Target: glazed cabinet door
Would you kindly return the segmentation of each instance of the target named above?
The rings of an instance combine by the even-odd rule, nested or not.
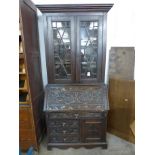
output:
[[[86,15],[84,16],[78,16],[77,19],[77,58],[76,65],[77,63],[76,69],[77,67],[76,74],[76,78],[77,82],[97,82],[101,81],[101,76],[102,56],[102,16],[92,15],[94,16]]]
[[[54,16],[54,15],[46,18],[47,20],[47,40],[48,46],[47,44],[48,49],[47,56],[47,63],[48,75],[48,79],[49,83],[71,83],[75,81],[75,72],[74,74],[75,68],[75,54],[74,35],[74,18],[71,16]]]

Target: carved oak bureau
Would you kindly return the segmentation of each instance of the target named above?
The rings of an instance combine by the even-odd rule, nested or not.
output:
[[[98,146],[102,146],[103,148],[107,148],[106,137],[106,130],[107,112],[109,109],[107,94],[107,87],[102,84],[50,84],[46,86],[45,94],[44,109],[46,114],[47,134],[47,148],[50,149],[53,147],[59,147],[64,148],[69,146],[76,147],[84,146],[87,147]]]
[[[74,147],[86,146],[85,147],[101,146],[105,149],[107,147],[106,138],[106,127],[107,113],[109,109],[107,94],[107,86],[103,84],[105,80],[106,49],[107,16],[108,11],[112,8],[113,4],[65,4],[59,5],[37,5],[37,8],[42,12],[42,17],[45,46],[46,56],[46,63],[48,82],[45,91],[44,110],[46,114],[47,136],[47,149],[54,147],[64,148],[69,146]]]

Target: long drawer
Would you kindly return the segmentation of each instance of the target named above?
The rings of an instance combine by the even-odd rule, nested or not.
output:
[[[90,118],[102,118],[104,117],[104,113],[102,112],[73,112],[75,113],[71,112],[51,112],[47,114],[47,119],[51,120],[52,119],[75,119]]]
[[[66,135],[62,134],[55,134],[53,135],[48,137],[48,142],[51,143],[73,143],[80,142],[80,138],[79,134],[64,134]]]

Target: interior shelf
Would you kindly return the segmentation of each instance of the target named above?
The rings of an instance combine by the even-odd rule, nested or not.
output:
[[[19,53],[19,59],[24,59],[24,53]]]
[[[28,104],[29,102],[29,97],[28,92],[19,92],[19,103],[22,104]]]
[[[19,36],[21,36],[21,30],[19,30]]]
[[[19,53],[23,53],[23,49],[22,42],[20,42],[19,45]]]
[[[26,74],[25,63],[24,65],[24,60],[20,60],[19,63],[19,74]]]
[[[26,79],[20,79],[19,82],[19,90],[26,91],[28,91],[27,84],[27,83]]]

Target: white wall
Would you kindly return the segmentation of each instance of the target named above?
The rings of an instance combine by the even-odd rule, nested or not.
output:
[[[117,0],[112,8],[108,13],[107,24],[107,53],[106,72],[105,81],[107,84],[108,78],[108,65],[109,55],[109,51],[112,46],[123,46],[121,47],[135,46],[135,13],[134,9],[135,7],[133,4],[132,0]]]
[[[42,14],[37,8],[38,22],[39,36],[39,42],[40,48],[41,60],[42,74],[43,83],[44,87],[46,86],[48,82],[47,77],[46,61],[45,48],[44,38],[43,25],[43,21]]]
[[[110,0],[75,0],[77,1],[69,0],[58,0],[54,1],[50,0],[34,0],[32,1],[36,4],[80,4],[88,3],[92,4],[103,3],[114,3],[114,5],[110,11],[108,12],[107,25],[107,59],[106,66],[105,83],[107,83],[108,74],[108,65],[109,53],[109,49],[113,46],[135,46],[135,29],[134,31],[135,23],[135,13],[134,9],[135,7],[133,2],[135,1],[131,0],[116,0],[118,1]],[[45,67],[46,66],[42,67],[45,68]],[[43,77],[46,78],[46,76]],[[44,59],[43,62],[45,61]]]

